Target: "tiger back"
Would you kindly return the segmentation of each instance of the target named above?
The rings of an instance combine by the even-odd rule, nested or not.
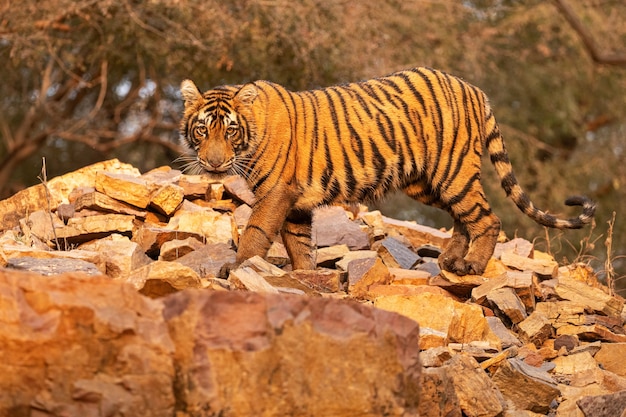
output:
[[[181,135],[196,152],[195,165],[212,175],[238,174],[245,178],[257,199],[247,226],[240,240],[236,264],[254,255],[265,256],[274,238],[280,232],[294,269],[311,269],[315,267],[311,254],[311,223],[313,210],[321,205],[374,201],[394,190],[402,190],[415,200],[447,211],[454,220],[453,236],[438,259],[442,268],[460,275],[482,273],[494,250],[501,223],[489,207],[481,183],[481,160],[483,149],[487,150],[505,191],[521,211],[540,224],[557,228],[579,228],[590,222],[596,207],[590,199],[580,196],[569,198],[565,204],[582,206],[582,214],[570,219],[561,219],[536,208],[517,182],[500,132],[487,98],[481,90],[456,77],[429,68],[415,68],[372,80],[300,92],[292,92],[277,84],[266,81],[258,81],[240,86],[226,86],[202,93],[191,80],[182,81],[181,92],[186,106],[180,129]]]

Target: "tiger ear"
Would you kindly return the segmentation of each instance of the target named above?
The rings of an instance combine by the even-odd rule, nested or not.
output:
[[[189,80],[190,79],[185,79],[181,84],[180,90],[186,106],[196,101],[202,97],[202,95],[200,91],[193,81]]]
[[[241,88],[235,95],[234,99],[241,104],[248,105],[252,104],[258,95],[258,89],[254,83],[248,83]]]

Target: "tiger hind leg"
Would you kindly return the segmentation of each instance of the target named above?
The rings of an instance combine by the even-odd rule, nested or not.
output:
[[[470,239],[465,226],[461,223],[455,220],[453,232],[451,239],[447,243],[443,251],[440,255],[438,260],[441,268],[447,271],[451,271],[458,274],[458,271],[464,271],[466,267],[464,258],[468,252]]]
[[[312,255],[311,230],[312,230],[312,211],[292,210],[287,217],[281,229],[281,236],[294,270],[299,269],[311,270],[316,268]]]
[[[442,195],[433,191],[428,185],[421,181],[414,182],[402,190],[412,198],[425,204],[448,211],[454,220],[454,228],[452,236],[439,258],[440,267],[445,270],[460,275],[474,274],[479,275],[483,273],[489,260],[493,253],[500,228],[500,220],[492,213],[479,181],[476,179],[468,188],[462,198],[458,198],[456,193],[449,192]]]
[[[501,226],[501,222],[496,215],[492,213],[479,182],[457,202],[450,205],[448,209],[455,221],[455,227],[452,239],[440,257],[440,264],[444,269],[459,275],[479,275],[483,273],[489,260],[493,254]]]
[[[466,266],[464,258],[468,252],[469,247],[470,237],[463,223],[455,219],[454,224],[453,235],[446,245],[438,260],[441,268],[461,275],[465,275]],[[417,201],[430,206],[446,210],[454,217],[454,213],[450,210],[448,206],[441,201],[436,193],[423,181],[416,181],[402,189],[407,195]]]

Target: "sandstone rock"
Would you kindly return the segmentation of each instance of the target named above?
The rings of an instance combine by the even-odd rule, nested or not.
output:
[[[250,267],[263,276],[283,276],[287,275],[287,273],[259,256],[255,256],[244,261],[241,265],[241,267]]]
[[[86,243],[80,246],[81,249],[103,254],[105,268],[104,272],[110,277],[115,278],[127,277],[132,271],[150,263],[152,261],[145,254],[138,244],[130,241],[128,237],[117,234],[114,234],[105,238]]]
[[[201,235],[204,239],[204,243],[223,243],[238,242],[238,236],[236,226],[231,216],[208,209],[199,211],[185,211],[179,210],[168,222],[167,229],[183,232],[194,233]]]
[[[31,240],[33,235],[34,236],[44,242],[54,241],[56,234],[56,229],[65,227],[65,223],[55,214],[42,210],[38,210],[28,215],[27,218],[20,219],[19,223],[22,231],[26,237],[27,240]]]
[[[535,311],[528,316],[528,317],[518,324],[519,333],[522,340],[533,343],[537,346],[541,346],[546,340],[552,336],[554,330],[548,317],[539,311]]]
[[[398,284],[392,283],[392,285],[379,284],[375,284],[369,287],[368,292],[368,299],[374,300],[379,297],[384,296],[400,295],[403,296],[411,296],[421,294],[427,292],[441,295],[453,299],[457,299],[454,295],[441,288],[435,286],[425,285],[403,284]]]
[[[141,293],[150,297],[155,298],[163,296],[183,289],[192,288],[202,288],[202,283],[197,273],[193,269],[175,262],[156,261],[132,271],[129,276],[122,280],[131,284]]]
[[[525,239],[521,238],[515,238],[507,242],[501,243],[497,243],[495,248],[493,257],[499,260],[503,252],[508,252],[520,256],[527,258],[529,258],[532,256],[534,248],[532,243]]]
[[[398,232],[409,240],[414,248],[424,245],[433,245],[439,247],[444,247],[450,238],[451,234],[439,231],[439,230],[418,224],[414,222],[396,220],[387,217],[383,217],[384,227]]]
[[[400,268],[409,270],[413,268],[421,259],[418,255],[402,244],[398,240],[391,237],[389,237],[381,241],[377,251],[379,256],[389,268]]]
[[[121,174],[101,171],[96,173],[95,184],[96,190],[110,197],[143,209],[147,207],[150,202],[150,198],[151,190],[146,180],[137,176],[126,174]]]
[[[369,288],[375,284],[388,284],[391,280],[391,276],[388,269],[379,258],[368,258],[364,259],[358,259],[353,261],[348,264],[348,291],[354,298],[366,298]]]
[[[417,323],[400,316],[356,304],[325,299],[294,296],[264,296],[254,293],[230,292],[185,292],[167,297],[164,315],[177,348],[175,360],[178,365],[180,403],[181,411],[196,416],[202,410],[209,410],[223,416],[281,416],[298,415],[321,416],[415,416],[419,399],[420,371],[417,343],[419,329]]]
[[[225,189],[224,185],[221,183],[211,183],[207,191],[206,196],[206,200],[210,201],[213,200],[218,201],[223,200]]]
[[[178,259],[197,249],[206,246],[197,239],[193,237],[189,237],[185,239],[175,239],[163,243],[160,249],[159,260],[166,261],[173,261]]]
[[[487,322],[489,326],[493,333],[497,336],[501,343],[501,345],[504,349],[508,348],[512,346],[521,346],[522,344],[516,334],[510,330],[503,324],[501,320],[496,317],[486,317]]]
[[[304,295],[305,294],[314,296],[319,294],[299,280],[293,277],[293,275],[286,272],[258,256],[255,256],[241,263],[241,268],[245,269],[249,268],[258,273],[264,279],[266,283],[275,288],[278,292],[298,294]],[[264,288],[250,288],[249,285],[242,281],[243,285],[250,290],[260,292],[269,292]],[[265,282],[260,282],[256,285],[265,286]],[[241,277],[236,273],[234,279]],[[256,277],[251,278],[256,280]],[[268,291],[273,293],[275,291]]]
[[[621,313],[624,308],[624,300],[617,297],[610,296],[600,289],[590,287],[584,283],[562,275],[558,280],[555,291],[558,296],[563,299],[572,301],[595,311],[604,313],[608,316],[617,317],[621,317]]]
[[[511,271],[509,270],[497,277],[488,280],[479,286],[473,289],[471,293],[473,302],[484,305],[487,296],[491,291],[502,288],[512,288],[515,292],[516,296],[523,302],[525,309],[532,312],[535,308],[535,285],[533,281],[533,276],[532,272]]]
[[[78,197],[74,203],[75,209],[77,211],[88,209],[89,210],[95,210],[103,212],[132,215],[141,218],[145,218],[147,214],[146,210],[140,209],[130,204],[112,198],[107,195],[94,190],[94,191],[82,194]]]
[[[233,213],[236,224],[238,228],[244,228],[248,222],[250,216],[252,212],[252,208],[245,204],[238,206]]]
[[[358,250],[354,251],[351,251],[344,255],[341,260],[337,261],[335,264],[337,268],[343,271],[347,271],[349,263],[357,259],[377,258],[377,252],[372,250]]]
[[[499,416],[504,410],[505,401],[501,394],[497,388],[482,369],[475,359],[463,354],[457,354],[452,357],[444,366],[448,375],[451,379],[464,416],[473,417],[483,416],[486,417],[492,417]],[[480,396],[475,394],[480,392]]]
[[[53,279],[34,274],[4,271],[0,270],[0,354],[3,359],[0,364],[0,416],[96,416],[115,415],[169,417],[175,415],[173,344],[162,318],[162,305],[140,295],[132,288],[106,278],[82,276],[78,274],[57,276]]]
[[[134,222],[134,216],[118,214],[104,214],[81,218],[76,217],[69,220],[66,226],[56,228],[55,234],[60,244],[64,247],[71,245],[78,244],[95,239],[102,238],[114,233],[131,235],[136,226]]]
[[[314,258],[317,266],[325,268],[331,268],[335,267],[336,262],[343,258],[347,254],[351,251],[348,246],[344,244],[340,244],[342,245],[338,245],[327,247],[318,248],[314,253]]]
[[[7,268],[16,270],[33,272],[47,276],[57,275],[69,272],[81,272],[87,275],[102,275],[102,272],[92,263],[80,259],[62,258],[36,258],[26,256],[22,257],[8,259]]]
[[[137,169],[128,164],[122,163],[116,159],[100,162],[80,169],[73,172],[50,179],[47,183],[49,194],[49,199],[42,184],[35,185],[19,192],[7,199],[0,201],[0,224],[4,231],[18,225],[19,220],[29,213],[39,210],[46,210],[50,207],[56,207],[60,204],[69,202],[68,198],[71,191],[82,186],[94,186],[96,173],[102,171],[106,171],[122,173],[139,173]]]
[[[150,226],[145,224],[133,234],[132,240],[141,246],[141,247],[148,256],[154,259],[158,258],[162,246],[167,242],[174,240],[184,240],[191,237],[204,244],[204,240],[203,236],[196,232],[189,232],[170,229],[166,225],[162,227],[158,226]]]
[[[623,360],[626,358],[626,343],[606,343],[608,344],[603,344],[599,351],[595,355],[595,359],[602,367],[602,368],[621,376],[626,377],[626,361]]]
[[[243,266],[231,271],[230,272],[228,280],[235,288],[265,294],[278,294],[280,291],[267,282],[264,277],[252,268]]]
[[[430,285],[435,285],[445,289],[454,294],[464,298],[469,298],[474,288],[475,288],[487,282],[487,279],[478,275],[471,275],[459,276],[444,270],[442,270],[440,274],[432,277],[429,281]]]
[[[394,296],[380,297],[374,300],[374,306],[385,310],[399,313],[419,322],[423,330],[429,328],[444,334],[447,341],[467,344],[473,341],[485,341],[497,349],[501,348],[499,339],[491,330],[479,306],[460,303],[442,295],[430,293],[423,293],[415,296]],[[422,349],[428,348],[422,345]]]
[[[336,270],[328,269],[319,269],[315,270],[297,270],[290,272],[290,276],[303,283],[308,287],[318,292],[330,293],[334,293],[347,290],[346,286],[345,286],[347,278],[346,274]]]
[[[511,323],[516,324],[522,321],[527,317],[526,308],[520,299],[512,288],[498,288],[489,292],[486,297],[489,302],[498,312],[506,317]]]
[[[152,169],[140,176],[150,184],[156,187],[168,184],[174,184],[178,182],[183,175],[181,171],[176,169],[172,169],[169,165],[165,165]]]
[[[229,194],[235,198],[251,207],[253,206],[256,201],[256,199],[254,195],[243,178],[238,176],[228,176],[221,181],[225,189]]]
[[[204,198],[211,186],[211,182],[207,176],[203,175],[188,175],[184,174],[180,176],[178,181],[178,185],[182,188],[185,196],[188,197],[200,197]]]
[[[502,252],[500,257],[501,261],[507,266],[523,271],[531,271],[541,275],[555,277],[557,276],[558,268],[558,263],[551,258],[549,259],[533,259],[523,256],[518,255],[512,252]]]
[[[389,272],[391,273],[392,277],[392,284],[397,285],[428,285],[431,274],[426,271],[416,270],[408,270],[400,268],[389,268]]]
[[[375,211],[359,213],[358,218],[362,220],[368,227],[368,233],[370,237],[371,242],[377,241],[383,239],[385,236],[385,231],[384,222],[382,214],[379,210],[375,210]]]
[[[236,254],[228,244],[221,243],[215,244],[208,244],[180,258],[176,259],[176,262],[189,267],[195,271],[201,278],[215,278],[224,264],[231,263],[235,261]]]
[[[511,409],[528,410],[533,412],[546,414],[549,410],[552,402],[560,393],[557,385],[547,373],[539,371],[520,360],[514,358],[506,361],[502,362],[493,376],[492,380],[509,404]]]
[[[577,336],[573,335],[559,335],[554,341],[554,349],[559,351],[563,346],[568,353],[581,344]]]
[[[369,249],[369,239],[366,233],[355,223],[349,220],[343,208],[335,206],[328,207],[316,210],[314,214],[312,236],[315,244],[319,247],[325,247],[345,244],[352,250],[358,250]]]
[[[27,257],[41,259],[61,258],[76,259],[85,261],[96,266],[98,270],[105,274],[106,271],[106,266],[103,254],[97,252],[79,249],[75,249],[68,251],[59,251],[47,249],[43,250],[24,245],[10,245],[6,244],[1,246],[1,251],[7,259]]]
[[[184,190],[176,184],[166,184],[151,193],[150,198],[150,205],[164,215],[169,216],[173,214],[178,207],[182,204],[184,196]]]
[[[448,374],[447,369],[443,368],[424,368],[422,374],[421,400],[419,406],[419,417],[462,417],[462,411],[452,380]]]
[[[584,397],[577,401],[576,403],[585,416],[604,417],[623,416],[626,411],[626,391],[620,391],[620,392],[612,394],[596,396],[590,396]]]
[[[368,338],[382,335],[352,310],[340,310],[334,303],[350,298],[396,311],[422,322],[419,345],[410,349],[442,350],[428,359],[432,368],[422,381],[428,398],[420,407],[420,415],[495,415],[500,405],[502,417],[528,417],[538,415],[519,403],[553,391],[527,375],[528,365],[552,374],[561,383],[556,401],[541,403],[555,417],[583,416],[575,401],[626,390],[626,378],[600,368],[605,366],[622,373],[620,342],[626,343],[624,300],[611,296],[588,265],[578,264],[553,269],[554,258],[536,250],[522,238],[499,244],[483,275],[459,277],[439,270],[437,259],[450,234],[406,222],[395,221],[360,207],[333,207],[315,213],[314,237],[334,234],[340,245],[319,247],[315,256],[324,268],[313,271],[291,271],[285,249],[279,240],[273,244],[266,259],[249,259],[227,280],[214,278],[223,265],[234,261],[238,234],[247,222],[252,208],[239,202],[252,196],[241,181],[233,187],[199,176],[193,179],[165,166],[140,176],[136,169],[100,175],[144,181],[153,202],[144,210],[94,191],[96,172],[89,173],[91,180],[66,192],[67,201],[49,206],[57,212],[50,214],[47,205],[21,215],[18,228],[0,235],[0,266],[20,257],[79,259],[93,263],[119,285],[130,275],[150,297],[179,297],[188,286],[202,288],[203,295],[218,292],[240,297],[267,290],[275,295],[262,295],[263,300],[288,294],[299,294],[288,326],[272,327],[267,317],[282,317],[286,308],[269,305],[256,324],[254,301],[236,303],[244,316],[216,314],[204,303],[202,318],[193,318],[194,329],[228,329],[235,337],[240,325],[253,330],[249,337],[223,343],[244,346],[244,354],[223,348],[208,363],[205,342],[196,345],[191,331],[183,335],[184,352],[194,352],[200,363],[186,357],[184,366],[173,360],[173,369],[192,371],[166,375],[168,389],[173,392],[175,409],[163,414],[180,416],[203,415],[262,415],[322,415],[415,415],[415,408],[404,409],[394,398],[392,406],[343,413],[335,407],[313,403],[310,386],[319,391],[317,380],[309,380],[310,368],[293,377],[285,366],[262,362],[279,354],[264,349],[254,350],[261,339],[276,343],[300,325],[313,338],[336,325],[334,319],[342,320],[341,338],[363,324]],[[100,415],[153,415],[149,404],[140,412],[128,405],[144,401],[121,377],[101,373],[72,383],[72,406],[64,406],[53,388],[29,400],[27,408],[12,409],[8,415]],[[333,338],[333,351],[316,350],[317,360],[325,362],[327,372],[349,373],[331,362],[338,357],[346,363],[360,357],[369,366],[406,353],[405,347],[371,355],[352,345],[340,351]],[[103,213],[125,217],[126,229],[105,228],[82,230],[77,237],[63,238],[59,247],[70,248],[88,239],[77,251],[50,251],[52,230],[64,232],[77,224],[86,229],[103,219]],[[506,405],[496,398],[499,390],[479,381],[489,376],[516,381],[505,384],[519,392],[506,394]],[[298,352],[322,346],[321,341],[301,337],[279,352]],[[304,307],[321,298],[327,300],[322,321],[309,320],[315,315]],[[359,392],[359,400],[378,404],[380,388],[372,384]],[[131,329],[105,336],[92,332],[95,338],[108,337],[121,347],[136,330]],[[266,396],[266,392],[278,393],[295,380],[305,387],[296,394]],[[350,381],[336,386],[327,399],[335,404],[334,392],[349,393],[357,385]],[[251,389],[240,395],[235,387],[252,387],[248,381],[262,381],[270,390]],[[356,236],[368,250],[351,250],[348,241]],[[27,290],[21,297],[29,306],[41,296]],[[0,336],[5,304],[7,293],[0,290]],[[348,266],[356,258],[364,259],[361,273]],[[236,404],[237,409],[211,409],[214,404]],[[165,188],[178,194],[173,197],[164,192],[159,204],[154,199]],[[222,333],[211,335],[209,344],[226,339]],[[184,315],[186,307],[176,304],[174,316]],[[221,383],[234,376],[243,378],[230,385]],[[222,233],[219,244],[204,243]],[[406,254],[419,263],[404,264]],[[415,269],[389,268],[381,259],[390,264]],[[357,364],[353,371],[358,376],[364,367]],[[265,378],[268,365],[275,376]],[[236,358],[235,366],[221,359]],[[298,398],[299,411],[290,411]],[[150,263],[144,252],[160,262]],[[0,385],[0,403],[6,397]],[[54,387],[55,381],[48,379],[47,387]],[[0,356],[5,358],[1,339]],[[340,235],[343,227],[350,234]],[[117,314],[114,305],[109,315]],[[86,309],[87,319],[94,316]]]
[[[595,369],[599,366],[589,352],[579,352],[581,353],[576,353],[565,356],[560,356],[551,361],[555,365],[554,372],[560,374],[565,374],[570,375]]]
[[[266,258],[269,262],[276,266],[283,267],[289,263],[290,261],[288,254],[285,247],[282,243],[276,241],[273,242],[268,251]]]

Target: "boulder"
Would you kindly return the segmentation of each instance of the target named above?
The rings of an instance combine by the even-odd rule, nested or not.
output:
[[[421,369],[418,357],[418,324],[404,317],[358,304],[327,299],[296,296],[261,295],[243,292],[209,292],[187,291],[166,297],[164,315],[177,349],[175,356],[179,378],[176,388],[179,403],[188,415],[255,416],[416,416]]]
[[[52,278],[30,273],[0,271],[0,357],[0,416],[14,417],[39,416],[149,416],[170,417],[174,415],[176,403],[173,386],[175,371],[173,360],[174,345],[162,316],[162,305],[139,294],[131,287],[109,279],[76,274],[60,275]]]

